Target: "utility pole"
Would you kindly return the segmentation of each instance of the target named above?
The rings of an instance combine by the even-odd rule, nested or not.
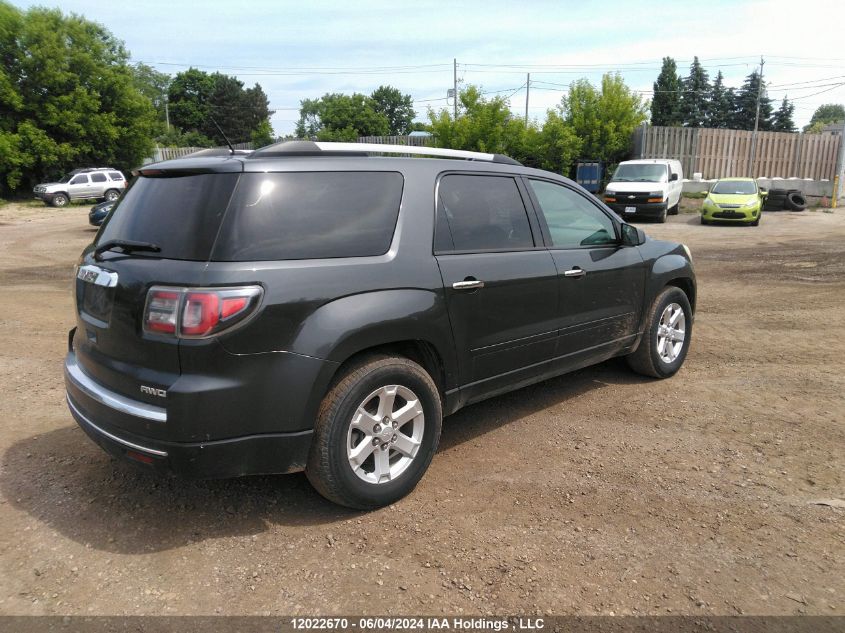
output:
[[[749,177],[753,177],[753,172],[756,156],[757,137],[758,133],[760,110],[760,104],[763,86],[763,74],[764,60],[761,55],[758,89],[756,104],[756,111],[754,128],[752,138],[751,149],[749,159],[749,168],[748,166]]]
[[[527,129],[528,121],[529,100],[530,86],[530,73],[527,73],[526,90],[525,116],[525,126]]]
[[[458,98],[457,85],[457,65],[456,58],[453,58],[453,85],[454,97],[453,101],[454,113],[454,120],[457,120],[457,114],[458,110],[457,105]]]
[[[170,131],[169,110],[169,102],[167,98],[165,96],[165,103],[166,125],[166,129],[168,133]]]

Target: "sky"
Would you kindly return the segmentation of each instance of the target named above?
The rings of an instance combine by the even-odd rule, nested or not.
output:
[[[35,5],[54,6],[101,23],[126,44],[133,61],[146,63],[172,75],[191,66],[236,76],[248,86],[261,84],[275,113],[270,120],[277,135],[293,133],[301,100],[333,92],[369,94],[380,85],[391,85],[414,98],[418,120],[425,120],[428,108],[452,107],[445,93],[453,84],[453,60],[457,60],[459,86],[480,85],[484,91],[508,97],[514,114],[525,115],[526,73],[531,73],[528,116],[543,119],[546,109],[557,106],[571,81],[585,77],[597,85],[605,72],[619,71],[628,85],[648,98],[664,56],[674,57],[683,76],[696,54],[713,79],[720,69],[728,85],[740,86],[745,76],[759,66],[762,55],[767,89],[776,106],[785,95],[794,100],[796,125],[803,126],[822,103],[845,103],[845,3],[840,0],[700,1],[639,2],[619,0],[588,1],[500,0],[446,2],[386,0],[327,1],[235,0],[108,2],[101,0],[41,0],[34,2],[12,0],[21,9]]]

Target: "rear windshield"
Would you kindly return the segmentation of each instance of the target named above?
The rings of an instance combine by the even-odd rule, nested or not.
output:
[[[374,256],[386,253],[392,240],[402,196],[403,176],[394,172],[287,172],[243,174],[224,220],[212,257],[213,261],[239,261]]]
[[[197,260],[208,260],[220,223],[237,181],[238,174],[204,174],[187,176],[158,178],[139,177],[124,195],[104,224],[98,238],[98,243],[114,239],[148,242],[156,245],[162,250],[154,256],[170,259]]]
[[[403,177],[396,172],[287,172],[283,173],[211,174],[172,177],[138,177],[104,223],[97,242],[118,239],[153,243],[161,249],[154,257],[185,260],[242,261],[373,256],[386,253],[392,240],[402,195]]]

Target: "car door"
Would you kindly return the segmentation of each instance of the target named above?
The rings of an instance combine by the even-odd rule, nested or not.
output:
[[[559,330],[556,355],[570,359],[572,364],[583,365],[585,360],[608,356],[632,341],[636,336],[642,308],[645,279],[645,265],[637,247],[623,246],[618,233],[618,223],[588,194],[562,183],[543,179],[527,178],[526,185],[536,209],[543,234],[557,268],[559,288],[559,306],[556,323]]]
[[[71,199],[84,199],[91,196],[91,183],[87,174],[76,174],[70,181],[68,185],[68,194]]]
[[[90,174],[91,185],[90,189],[90,193],[93,197],[102,198],[107,187],[108,180],[104,172],[94,172]]]
[[[536,217],[528,217],[527,194],[518,178],[508,175],[468,173],[447,173],[440,178],[437,188],[435,253],[443,281],[448,309],[461,368],[462,382],[467,400],[496,392],[519,380],[512,372],[532,373],[531,366],[553,357],[555,344],[558,285],[556,267],[548,250],[543,246]]]

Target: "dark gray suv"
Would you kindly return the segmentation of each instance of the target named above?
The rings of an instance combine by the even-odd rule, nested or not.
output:
[[[675,374],[683,363],[690,343],[696,287],[689,251],[682,245],[649,239],[577,185],[558,175],[524,167],[505,156],[427,148],[291,142],[270,146],[246,155],[201,155],[145,166],[80,258],[75,283],[77,325],[70,332],[65,369],[68,405],[76,421],[107,452],[155,471],[206,478],[304,470],[316,489],[332,501],[359,509],[390,504],[413,489],[436,453],[443,417],[468,404],[616,356],[625,356],[635,371],[661,379]],[[386,157],[371,154],[423,154],[440,158]]]

